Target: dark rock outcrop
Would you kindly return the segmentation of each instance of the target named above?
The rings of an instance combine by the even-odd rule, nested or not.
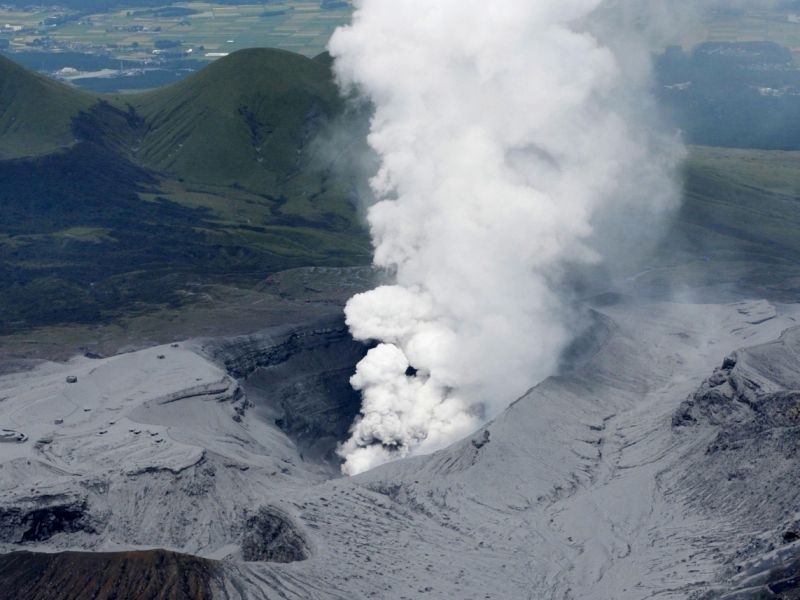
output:
[[[308,327],[283,327],[270,329],[258,334],[204,342],[203,351],[218,363],[224,365],[229,374],[242,380],[249,401],[253,403],[259,416],[275,424],[295,442],[306,460],[326,462],[337,462],[334,452],[338,442],[347,437],[347,433],[360,408],[360,395],[349,385],[349,379],[355,371],[355,366],[366,353],[367,347],[353,340],[342,318],[324,320]]]
[[[43,542],[60,533],[73,533],[81,531],[95,533],[96,529],[88,510],[87,501],[83,498],[66,496],[43,496],[30,501],[9,506],[0,507],[0,541],[10,543]]]
[[[683,402],[673,417],[673,426],[678,430],[686,426],[711,425],[717,429],[717,436],[705,451],[710,454],[743,448],[755,440],[762,446],[777,449],[787,458],[798,456],[800,433],[800,328],[786,331],[778,341],[740,351],[728,357],[689,399]]]
[[[784,560],[772,561],[761,569],[757,568],[753,571],[748,572],[743,584],[739,585],[732,591],[721,593],[717,591],[707,593],[700,596],[699,600],[800,600],[800,559],[796,555]]]
[[[275,509],[270,507],[261,507],[258,512],[247,520],[246,527],[247,532],[242,542],[242,553],[245,561],[288,563],[306,560],[309,554],[305,540],[298,530],[288,517]]]
[[[220,568],[212,561],[193,556],[160,550],[153,551],[109,553],[65,552],[55,554],[20,552],[0,555],[0,600],[109,600],[132,599],[167,600],[212,600],[214,588],[225,588]]]
[[[258,333],[230,338],[221,338],[206,340],[202,346],[203,352],[216,362],[222,364],[230,375],[239,379],[247,379],[257,368],[267,368],[282,364],[302,353],[322,348],[341,350],[347,348],[351,350],[362,349],[363,345],[353,341],[342,316],[334,319],[326,319],[307,326],[279,326]]]

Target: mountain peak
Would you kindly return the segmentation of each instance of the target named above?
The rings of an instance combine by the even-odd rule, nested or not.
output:
[[[47,153],[71,144],[74,138],[71,129],[73,117],[97,101],[93,96],[39,74],[27,70],[5,57],[0,56],[0,132],[0,158],[13,158]]]

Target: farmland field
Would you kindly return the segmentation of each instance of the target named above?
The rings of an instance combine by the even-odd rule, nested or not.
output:
[[[3,31],[0,37],[9,41],[11,51],[37,50],[100,53],[117,59],[144,60],[162,54],[188,53],[192,58],[209,60],[236,50],[251,47],[276,47],[312,56],[322,52],[335,28],[349,20],[350,8],[344,5],[338,8],[322,8],[318,1],[286,0],[278,3],[237,5],[194,2],[171,4],[159,8],[123,9],[91,15],[71,15],[57,8],[25,11],[0,8],[0,23],[23,29]]]
[[[732,42],[771,41],[791,49],[796,58],[800,53],[800,10],[776,9],[749,10],[742,14],[736,11],[720,12],[715,14],[705,24],[704,28],[700,32],[700,39],[687,39],[688,45],[705,41],[717,42],[721,41]]]

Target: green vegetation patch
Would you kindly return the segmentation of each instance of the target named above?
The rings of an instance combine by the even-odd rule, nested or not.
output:
[[[221,185],[236,185],[253,188],[277,196],[288,179],[307,169],[309,155],[304,151],[322,125],[340,111],[340,100],[328,68],[318,62],[284,51],[256,49],[243,51],[210,65],[197,74],[161,90],[119,98],[132,106],[150,126],[137,155],[142,162],[161,172],[177,174],[190,180]]]
[[[795,301],[800,290],[800,152],[765,151],[693,147],[685,169],[685,195],[684,202],[658,254],[658,261],[662,266],[643,275],[640,282],[677,289],[727,288],[733,294],[745,292],[780,301]]]
[[[14,90],[34,89],[41,103],[60,107],[57,126],[41,127],[43,143],[37,155],[0,161],[0,262],[0,334],[46,325],[103,322],[162,306],[178,306],[194,298],[185,291],[200,285],[232,284],[250,286],[279,271],[295,267],[364,265],[370,261],[370,243],[358,219],[352,183],[314,150],[313,138],[343,109],[326,64],[282,51],[253,50],[238,53],[171,87],[153,93],[97,98],[56,83],[45,86],[41,77],[0,62],[0,67],[22,80]],[[12,123],[28,122],[25,135],[34,140],[38,125],[34,113],[20,101],[4,114]],[[0,143],[14,150],[18,129],[0,130]]]
[[[87,110],[96,100],[91,96],[58,83],[46,77],[31,73],[0,55],[0,160],[47,153],[73,143],[72,118],[82,110]]]

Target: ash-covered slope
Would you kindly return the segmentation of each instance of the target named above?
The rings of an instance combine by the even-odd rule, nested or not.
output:
[[[550,379],[528,393],[490,425],[454,446],[431,456],[395,463],[355,478],[327,483],[295,497],[294,503],[315,550],[310,559],[293,567],[290,578],[307,586],[296,598],[572,598],[613,599],[661,597],[685,598],[694,593],[704,593],[725,579],[752,536],[725,512],[706,511],[691,502],[697,490],[681,482],[702,467],[703,456],[696,453],[699,438],[672,430],[673,413],[731,349],[772,339],[794,323],[796,310],[755,302],[732,305],[626,304],[607,308],[587,345],[594,349],[562,376]],[[287,576],[283,570],[261,565],[250,572]],[[745,495],[738,498],[743,508],[758,509]],[[759,481],[752,481],[748,493],[762,493]]]
[[[709,515],[725,515],[733,537],[743,540],[728,551],[730,583],[708,597],[717,597],[722,590],[737,590],[724,598],[750,598],[771,597],[800,598],[800,439],[800,326],[786,331],[777,341],[732,353],[691,397],[683,403],[673,419],[673,426],[684,437],[696,440],[689,458],[697,466],[670,483],[673,487],[688,491],[687,503],[697,511]]]
[[[453,598],[474,599],[559,598],[625,599],[715,597],[741,588],[768,595],[766,584],[790,586],[797,542],[794,392],[800,379],[798,307],[755,302],[722,305],[622,302],[593,312],[593,324],[574,348],[562,373],[531,390],[486,427],[437,454],[393,463],[354,478],[331,478],[330,444],[342,427],[341,407],[354,408],[336,394],[359,355],[340,322],[268,331],[257,336],[168,346],[98,361],[83,360],[0,378],[0,427],[8,429],[0,474],[4,550],[106,550],[164,547],[222,561],[220,576],[246,598]],[[314,435],[329,440],[313,453],[306,444]],[[289,413],[305,422],[298,430],[287,426]]]
[[[65,365],[48,364],[28,372],[0,378],[0,503],[0,543],[6,549],[25,548],[113,550],[141,547],[164,547],[211,556],[235,555],[250,560],[289,562],[307,558],[307,543],[280,505],[286,491],[328,478],[332,468],[322,460],[333,444],[320,450],[319,460],[305,460],[287,434],[303,437],[303,428],[282,430],[274,422],[252,415],[253,402],[233,377],[203,356],[203,352],[218,356],[231,372],[240,374],[257,367],[267,370],[301,360],[303,371],[295,374],[297,408],[288,396],[272,410],[290,412],[313,405],[316,412],[303,415],[305,428],[317,432],[330,428],[326,414],[338,411],[340,401],[326,396],[306,397],[302,392],[320,380],[336,386],[342,358],[360,350],[347,335],[342,322],[324,322],[317,326],[275,329],[235,342],[223,340],[168,345],[106,359],[77,358]],[[316,357],[313,366],[303,357]],[[331,437],[344,433],[334,428]]]

